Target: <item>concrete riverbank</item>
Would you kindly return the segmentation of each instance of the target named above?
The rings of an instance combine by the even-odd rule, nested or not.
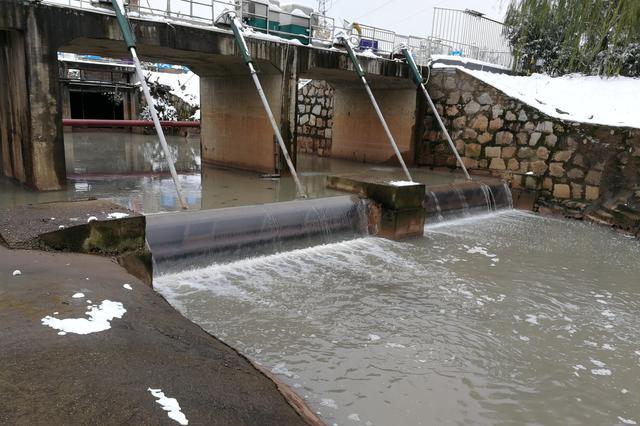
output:
[[[182,423],[216,425],[290,425],[319,424],[311,412],[298,414],[306,408],[298,401],[289,402],[274,383],[242,356],[180,315],[162,297],[107,257],[6,249],[0,245],[0,342],[0,395],[0,424],[129,424],[150,425]],[[175,398],[179,407],[172,406],[166,398]],[[160,399],[158,388],[167,397]],[[72,318],[76,321],[57,321]]]

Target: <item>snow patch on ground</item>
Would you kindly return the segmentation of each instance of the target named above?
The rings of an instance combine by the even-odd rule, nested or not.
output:
[[[182,425],[188,425],[188,420],[185,415],[181,411],[180,406],[178,402],[175,398],[169,398],[165,396],[164,392],[160,389],[156,389],[148,388],[148,390],[156,400],[157,403],[162,406],[162,409],[168,412],[168,417]]]
[[[132,288],[130,284],[123,284],[123,288],[124,288],[128,290],[132,290]]]
[[[74,294],[73,293],[72,298],[83,298],[86,296],[83,293],[79,292]]]
[[[502,91],[507,95],[518,99],[552,117],[579,122],[615,126],[624,126],[640,128],[640,116],[637,112],[637,99],[640,92],[640,78],[620,77],[602,78],[598,76],[587,76],[579,74],[573,74],[557,77],[540,74],[534,74],[530,76],[514,76],[483,71],[478,71],[457,67],[467,73]]]
[[[120,219],[125,218],[129,216],[130,215],[126,213],[117,212],[113,213],[108,214],[107,218],[110,219]]]
[[[415,182],[409,181],[389,181],[388,184],[394,186],[398,187],[409,186],[418,185],[420,184]]]
[[[68,333],[81,334],[83,335],[107,330],[111,328],[110,322],[115,318],[122,318],[126,311],[121,303],[108,300],[104,300],[99,306],[91,305],[86,313],[90,318],[72,318],[60,319],[49,316],[42,318],[41,323],[59,331],[61,335]]]
[[[14,277],[22,275],[22,272],[19,270],[14,270],[12,274],[13,277],[14,275]]]

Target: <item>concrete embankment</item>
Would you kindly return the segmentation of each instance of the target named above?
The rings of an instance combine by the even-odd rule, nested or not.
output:
[[[276,384],[252,366],[248,360],[183,317],[159,295],[108,258],[78,254],[66,254],[7,249],[0,246],[0,358],[0,424],[176,424],[162,407],[148,389],[161,389],[167,398],[175,398],[182,413],[191,424],[224,425],[309,425],[314,419],[303,419],[279,391]],[[122,304],[120,311],[109,315],[106,300]],[[54,321],[50,319],[76,318],[75,323]],[[95,330],[87,334],[75,334],[72,329],[83,332]]]
[[[177,424],[234,425],[289,425],[322,424],[300,398],[237,352],[183,317],[149,286],[148,253],[144,247],[145,218],[111,203],[89,200],[80,202],[43,204],[0,211],[0,396],[0,424],[48,425],[53,424]]]

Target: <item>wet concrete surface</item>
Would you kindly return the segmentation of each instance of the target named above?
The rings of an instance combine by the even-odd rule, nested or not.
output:
[[[124,217],[141,216],[113,203],[101,200],[86,200],[74,202],[46,203],[34,205],[19,206],[8,209],[0,209],[0,238],[9,248],[36,248],[37,240],[40,235],[86,224],[91,219],[98,221],[112,220]]]
[[[109,259],[86,255],[10,250],[0,246],[0,393],[0,424],[33,425],[74,424],[98,424],[175,425],[147,388],[161,389],[167,397],[176,399],[190,425],[297,425],[308,424],[292,407],[278,390],[276,385],[237,353],[177,313],[163,298]],[[105,300],[121,302],[126,311],[123,316],[112,320],[110,329],[96,333],[59,335],[57,330],[41,323],[44,317],[69,318],[86,318],[88,306],[101,304]],[[13,277],[13,270],[20,270],[22,274]],[[85,297],[71,297],[81,291]],[[124,288],[129,283],[131,290]]]

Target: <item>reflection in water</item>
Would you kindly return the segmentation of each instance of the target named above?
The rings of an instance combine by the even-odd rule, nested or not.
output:
[[[4,178],[0,178],[0,208],[33,203],[74,200],[92,197],[110,200],[138,212],[149,213],[180,210],[173,182],[167,172],[162,152],[158,145],[157,136],[125,132],[65,132],[65,150],[69,181],[66,190],[43,193],[30,191]],[[295,185],[291,177],[265,178],[255,173],[201,166],[199,137],[189,138],[170,136],[166,139],[177,162],[181,183],[190,209],[207,209],[286,201],[296,199]],[[325,188],[325,175],[339,173],[365,173],[369,175],[383,175],[392,179],[403,179],[402,171],[396,167],[378,166],[341,160],[298,155],[298,168],[302,183],[311,199],[342,194]],[[413,170],[415,180],[434,184],[448,183],[460,176],[454,174]]]
[[[64,134],[66,167],[68,175],[146,173],[168,171],[163,152],[160,146],[156,135],[147,135],[125,131],[115,132],[78,131]],[[166,135],[171,154],[176,161],[176,171],[181,172],[198,172],[201,166],[200,147],[200,137],[187,137]]]
[[[582,222],[550,219],[513,211],[427,227],[425,237],[401,243],[374,238],[358,239],[157,277],[154,285],[168,300],[189,318],[269,368],[287,382],[319,412],[327,424],[413,425],[492,424],[619,424],[624,420],[640,422],[640,289],[638,285],[640,249],[638,241]]]

